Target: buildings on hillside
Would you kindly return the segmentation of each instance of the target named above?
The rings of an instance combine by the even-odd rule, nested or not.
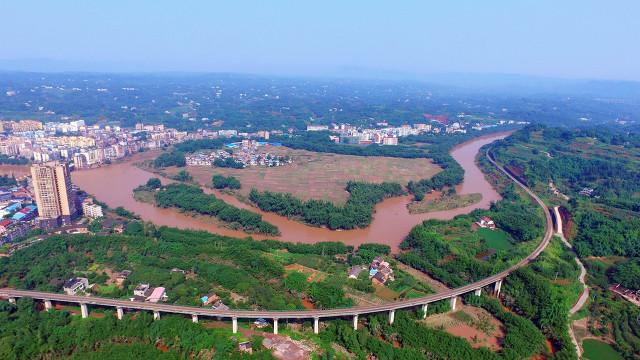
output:
[[[32,180],[38,211],[40,223],[43,228],[51,228],[63,225],[69,225],[77,213],[75,202],[75,192],[72,190],[69,170],[66,164],[54,162],[48,162],[41,164],[34,164],[31,168]]]

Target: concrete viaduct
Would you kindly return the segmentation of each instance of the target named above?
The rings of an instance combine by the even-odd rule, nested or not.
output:
[[[15,303],[16,298],[27,297],[43,301],[46,310],[52,309],[52,302],[80,304],[82,318],[89,317],[89,305],[116,308],[118,320],[123,318],[124,310],[141,310],[152,311],[155,319],[159,319],[161,313],[167,313],[191,315],[193,322],[197,322],[199,317],[231,318],[234,333],[238,332],[238,319],[255,319],[259,318],[272,319],[274,333],[278,333],[278,321],[282,319],[313,319],[314,325],[314,333],[319,333],[319,319],[348,317],[352,317],[354,329],[357,329],[359,316],[374,313],[388,312],[389,322],[393,323],[396,310],[410,308],[418,308],[422,310],[424,318],[429,303],[448,299],[451,303],[451,308],[455,311],[457,297],[472,292],[479,297],[484,287],[493,286],[494,295],[499,295],[504,278],[517,269],[526,265],[542,253],[552,238],[554,227],[550,212],[542,200],[525,185],[494,161],[488,149],[486,153],[488,159],[492,164],[532,197],[543,210],[545,217],[545,233],[543,238],[532,253],[511,267],[497,274],[464,286],[419,298],[401,300],[395,302],[377,305],[360,306],[349,308],[318,310],[272,311],[230,310],[216,310],[196,307],[155,303],[135,302],[119,299],[79,296],[37,291],[6,289],[0,289],[0,297],[7,298],[10,302]]]

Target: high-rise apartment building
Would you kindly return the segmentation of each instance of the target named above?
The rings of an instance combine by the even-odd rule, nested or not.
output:
[[[72,219],[76,214],[75,199],[75,195],[72,189],[70,175],[67,165],[55,162],[46,162],[48,163],[34,164],[31,168],[32,179],[38,210],[38,214],[45,226],[66,225],[70,224]]]

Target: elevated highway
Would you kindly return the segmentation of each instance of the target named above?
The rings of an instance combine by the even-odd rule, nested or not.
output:
[[[161,313],[167,313],[191,315],[195,323],[200,316],[209,317],[228,318],[232,319],[234,332],[237,332],[237,319],[251,319],[264,318],[273,320],[274,330],[277,333],[279,319],[314,319],[314,333],[319,331],[319,320],[325,318],[353,317],[353,325],[357,328],[358,316],[367,314],[385,312],[389,312],[389,321],[393,322],[396,310],[400,309],[421,307],[425,315],[428,304],[433,302],[450,299],[452,308],[455,309],[457,297],[472,292],[479,296],[483,287],[493,285],[494,293],[499,294],[503,279],[512,272],[526,265],[542,253],[552,238],[554,231],[554,227],[550,212],[542,200],[525,185],[494,161],[488,149],[486,154],[489,161],[501,172],[527,193],[542,208],[545,218],[545,232],[541,242],[537,246],[528,256],[502,272],[461,287],[418,298],[401,300],[389,303],[335,309],[317,310],[274,311],[270,310],[216,310],[198,307],[142,302],[133,302],[128,300],[81,296],[26,290],[0,289],[0,296],[8,299],[14,303],[16,298],[27,297],[44,301],[46,309],[50,309],[53,302],[80,304],[82,317],[88,317],[88,305],[116,308],[120,320],[125,309],[153,311],[155,318],[159,318]]]

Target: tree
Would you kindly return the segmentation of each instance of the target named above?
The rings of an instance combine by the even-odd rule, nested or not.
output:
[[[146,183],[146,187],[147,187],[150,189],[157,189],[161,187],[162,185],[160,179],[155,177],[151,177]]]
[[[288,273],[284,281],[284,285],[287,289],[293,293],[302,294],[308,289],[307,276],[303,273],[297,271],[293,271]]]
[[[640,258],[634,258],[620,264],[615,265],[611,271],[611,279],[616,283],[618,283],[627,288],[637,290],[635,289],[640,289]]]
[[[102,230],[103,228],[102,222],[100,220],[96,219],[92,221],[87,227],[88,230],[93,233],[96,233]]]
[[[190,181],[192,180],[192,176],[189,173],[189,172],[183,169],[184,170],[180,170],[175,176],[175,179],[179,181]]]

